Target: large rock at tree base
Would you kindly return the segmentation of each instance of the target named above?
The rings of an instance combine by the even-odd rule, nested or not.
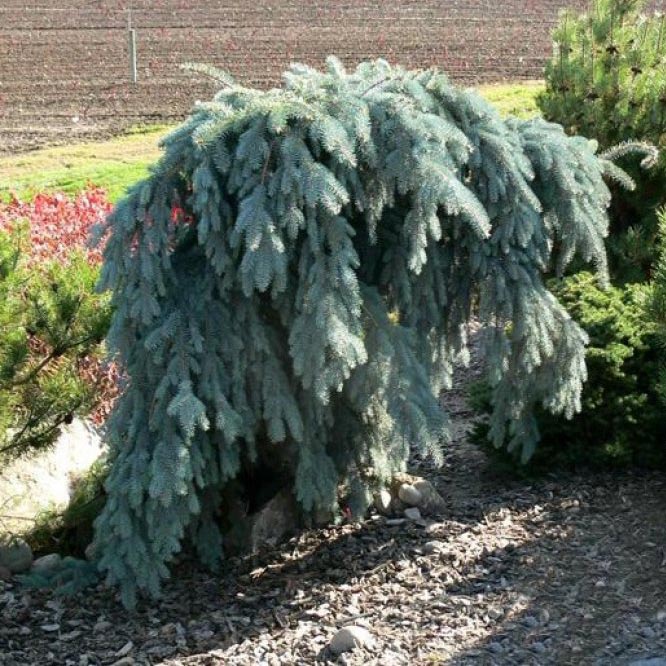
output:
[[[256,552],[264,547],[273,547],[303,527],[321,527],[331,523],[335,517],[329,512],[320,511],[310,516],[304,516],[290,488],[284,488],[278,492],[257,511],[247,515],[244,506],[232,504],[226,507],[228,523],[231,527],[224,535],[225,548],[228,552],[241,553]],[[394,476],[389,489],[383,489],[376,493],[374,504],[376,509],[384,515],[398,514],[403,515],[403,509],[407,506],[408,517],[413,513],[415,517],[410,519],[420,521],[423,515],[439,515],[446,511],[447,503],[430,482],[418,476],[402,473]]]
[[[413,484],[402,483],[398,490],[398,498],[407,505],[413,507],[418,507],[423,501],[423,497],[419,490]]]
[[[63,427],[60,436],[52,447],[33,456],[19,459],[10,463],[0,471],[0,504],[3,516],[8,516],[0,519],[0,535],[4,533],[19,533],[33,526],[31,522],[44,510],[60,510],[65,508],[71,499],[72,488],[75,481],[85,475],[92,465],[104,452],[104,447],[99,435],[92,425],[80,419],[74,419],[72,423]]]
[[[429,481],[421,477],[405,473],[399,473],[393,477],[390,487],[390,491],[393,498],[399,502],[417,507],[423,515],[441,515],[447,511],[448,506],[446,501]],[[400,510],[403,506],[394,507]],[[401,499],[401,494],[405,499]]]
[[[30,568],[33,562],[33,554],[29,545],[23,539],[13,539],[7,538],[0,541],[0,567],[5,569],[13,574],[25,572]]]
[[[31,573],[46,573],[53,570],[61,564],[63,558],[57,553],[51,553],[38,558],[33,563],[31,569]]]
[[[252,553],[262,548],[274,546],[296,530],[299,525],[299,512],[297,503],[290,489],[283,489],[258,510],[247,518],[249,525],[247,546]]]

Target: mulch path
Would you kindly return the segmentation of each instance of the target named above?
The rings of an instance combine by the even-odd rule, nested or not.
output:
[[[666,656],[666,476],[653,473],[630,473],[543,479],[537,482],[514,481],[494,475],[482,453],[467,442],[465,434],[473,420],[460,387],[446,397],[457,433],[443,467],[435,470],[422,461],[412,460],[414,471],[426,477],[449,499],[450,511],[434,521],[400,523],[372,513],[363,522],[309,531],[257,556],[231,559],[224,575],[215,577],[187,562],[177,566],[159,602],[141,604],[133,615],[123,610],[112,591],[101,585],[71,598],[57,598],[46,592],[23,592],[19,586],[0,582],[0,662],[3,666],[32,664],[93,665],[163,664],[168,666],[312,664],[316,663],[388,666],[402,664],[489,664],[625,665],[640,657]],[[349,623],[366,626],[377,640],[372,648],[359,648],[335,658],[326,647],[335,630]]]

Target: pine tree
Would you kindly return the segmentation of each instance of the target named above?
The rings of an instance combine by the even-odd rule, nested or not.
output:
[[[619,162],[639,180],[639,187],[630,193],[617,189],[610,212],[611,230],[608,251],[613,278],[623,282],[643,282],[649,278],[654,261],[658,225],[654,210],[666,203],[666,70],[666,15],[654,11],[654,4],[641,0],[594,0],[585,14],[563,9],[557,28],[553,31],[554,55],[545,68],[546,90],[538,96],[538,104],[545,118],[563,124],[567,132],[595,138],[604,149],[626,140],[650,141],[661,150],[661,158],[647,160],[648,169],[639,170],[639,164]]]
[[[304,512],[335,507],[341,485],[357,515],[368,505],[373,492],[404,467],[410,446],[439,460],[449,425],[437,396],[450,385],[453,362],[467,357],[466,324],[475,312],[485,325],[484,352],[494,393],[490,437],[530,456],[539,438],[532,411],[536,405],[570,416],[578,410],[585,373],[585,335],[544,285],[543,273],[552,269],[561,274],[575,255],[595,265],[602,282],[607,274],[604,241],[610,195],[603,177],[626,181],[624,174],[582,137],[568,138],[560,127],[541,120],[504,120],[474,92],[456,88],[438,71],[405,71],[381,60],[362,64],[350,74],[332,57],[325,73],[297,64],[285,76],[284,88],[262,91],[246,88],[220,73],[221,90],[210,103],[197,104],[190,118],[163,141],[164,154],[148,179],[136,185],[109,218],[102,287],[113,290],[114,315],[109,340],[129,379],[108,425],[111,458],[107,504],[95,527],[100,567],[131,607],[139,589],[157,595],[169,562],[188,538],[205,564],[218,568],[223,550],[220,523],[228,513],[241,472],[262,465],[289,479]]]
[[[67,259],[35,262],[29,253],[29,234],[26,226],[18,225],[11,229],[0,229],[0,466],[22,455],[29,455],[49,446],[57,439],[63,425],[71,422],[74,415],[87,415],[96,402],[95,387],[83,377],[80,368],[86,361],[99,355],[101,342],[106,334],[110,317],[107,297],[94,294],[98,271],[81,252],[71,251]]]

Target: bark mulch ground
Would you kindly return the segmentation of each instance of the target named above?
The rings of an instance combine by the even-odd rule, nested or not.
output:
[[[436,470],[418,460],[412,461],[416,472],[428,478],[449,500],[450,510],[436,521],[400,522],[372,514],[363,522],[307,532],[259,556],[230,560],[225,575],[215,577],[186,563],[177,567],[159,602],[143,603],[134,615],[123,610],[112,591],[101,586],[70,598],[57,598],[45,592],[25,592],[17,585],[0,583],[0,665],[162,664],[172,666],[312,664],[490,664],[625,665],[639,658],[666,656],[666,540],[664,536],[666,490],[665,475],[633,473],[544,479],[537,482],[512,481],[494,474],[483,454],[464,437],[473,419],[460,390],[446,397],[457,433],[443,468]],[[375,638],[375,645],[334,657],[326,647],[335,630],[350,623],[367,627]]]

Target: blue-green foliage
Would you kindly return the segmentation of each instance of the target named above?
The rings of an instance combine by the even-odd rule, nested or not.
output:
[[[44,571],[17,576],[17,580],[27,588],[38,589],[48,589],[53,590],[55,594],[66,596],[76,594],[99,582],[99,572],[94,563],[68,556],[52,568]]]
[[[554,266],[561,272],[575,255],[593,263],[605,279],[606,209],[611,199],[603,178],[623,175],[585,139],[567,137],[559,126],[540,121],[504,120],[475,93],[454,88],[438,71],[409,72],[376,60],[347,75],[338,61],[330,58],[325,73],[294,65],[280,90],[258,91],[227,82],[212,102],[196,106],[190,118],[164,141],[165,154],[146,181],[134,187],[110,217],[102,285],[113,290],[114,318],[109,339],[130,379],[108,425],[112,467],[107,484],[108,501],[96,527],[100,566],[131,606],[139,588],[157,595],[168,564],[189,534],[205,563],[218,566],[223,546],[217,520],[225,487],[263,452],[290,465],[296,495],[305,511],[335,506],[338,486],[345,484],[356,512],[368,505],[372,492],[405,465],[410,446],[438,458],[449,429],[437,395],[450,384],[453,359],[466,357],[466,325],[475,308],[488,329],[484,349],[493,390],[492,438],[530,455],[538,439],[533,413],[536,404],[569,416],[580,408],[585,336],[543,284],[542,274]],[[193,223],[178,222],[172,207],[182,207]]]

